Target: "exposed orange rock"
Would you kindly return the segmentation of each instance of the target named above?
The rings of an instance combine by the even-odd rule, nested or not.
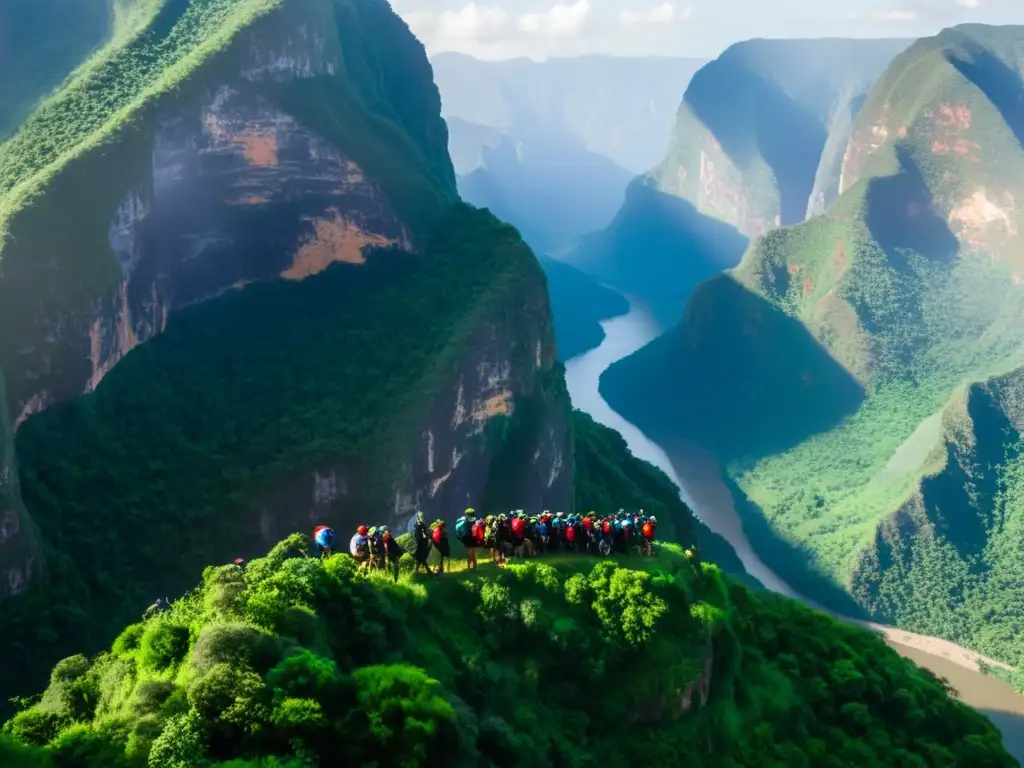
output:
[[[799,265],[792,264],[788,264],[787,267],[788,274],[791,276],[796,275],[800,269]]]
[[[936,140],[932,141],[931,152],[934,154],[938,154],[943,155],[948,154],[949,150],[948,142],[944,141]]]
[[[971,128],[972,115],[970,109],[964,104],[945,103],[940,104],[937,122],[942,126],[961,130],[965,130]]]
[[[337,208],[328,208],[329,218],[318,218],[313,220],[314,232],[300,246],[294,257],[293,266],[281,273],[281,277],[292,280],[300,280],[323,271],[332,263],[339,262],[354,264],[365,264],[363,249],[371,245],[384,247],[401,243],[399,240],[389,238],[376,234],[362,231],[357,225],[343,217]]]
[[[251,194],[228,201],[230,205],[237,206],[249,206],[262,205],[270,203],[270,198],[264,195],[256,194]]]
[[[21,411],[14,421],[13,427],[16,431],[24,421],[31,416],[42,411],[51,404],[51,398],[47,392],[37,392],[26,402]]]
[[[473,419],[479,421],[488,420],[499,415],[511,415],[513,408],[513,394],[510,390],[506,390],[487,399],[483,404],[481,408],[475,411],[472,415]]]
[[[1017,229],[1010,212],[992,201],[983,188],[980,188],[949,213],[949,223],[959,223],[961,234],[974,244],[978,243],[982,234],[992,225],[1001,226],[1009,235],[1017,235]]]
[[[141,343],[135,332],[132,315],[127,296],[128,285],[127,280],[122,280],[120,287],[120,306],[115,321],[115,344],[109,355],[104,356],[105,327],[102,319],[98,318],[94,321],[90,329],[90,358],[93,370],[85,391],[93,391],[121,358]]]
[[[235,142],[241,145],[244,156],[251,165],[259,167],[273,167],[278,165],[278,150],[276,134],[270,133],[263,133],[252,131],[248,131],[235,137]]]
[[[805,276],[803,281],[802,290],[802,297],[806,299],[810,296],[813,290],[813,284],[809,276]]]

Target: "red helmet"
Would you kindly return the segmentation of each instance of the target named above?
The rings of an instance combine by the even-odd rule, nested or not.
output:
[[[363,525],[362,525],[357,528],[357,533],[361,535],[366,535],[368,534],[368,530],[367,526]]]

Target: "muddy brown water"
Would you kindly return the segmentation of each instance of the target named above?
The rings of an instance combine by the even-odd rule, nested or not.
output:
[[[979,671],[977,660],[996,662],[942,639],[915,634],[893,627],[854,620],[831,611],[800,595],[764,564],[751,545],[713,458],[698,448],[681,442],[670,446],[671,456],[611,408],[599,393],[599,379],[604,370],[614,362],[633,353],[657,336],[662,330],[640,303],[630,297],[631,309],[628,314],[602,323],[606,337],[599,347],[566,363],[566,379],[574,407],[589,413],[595,420],[620,432],[635,455],[658,466],[679,486],[683,497],[704,523],[733,546],[748,572],[770,590],[801,601],[814,608],[881,633],[889,645],[906,658],[948,680],[963,701],[984,713],[1001,729],[1007,750],[1019,761],[1024,762],[1024,699],[1005,682]]]

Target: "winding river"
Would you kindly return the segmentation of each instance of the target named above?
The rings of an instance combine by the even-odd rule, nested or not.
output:
[[[695,446],[681,443],[670,446],[671,455],[650,440],[637,428],[612,409],[599,393],[599,379],[604,370],[613,363],[641,348],[660,333],[659,325],[638,301],[632,299],[629,314],[602,322],[606,337],[599,347],[566,362],[566,379],[574,406],[589,413],[595,420],[620,432],[635,455],[661,468],[679,486],[683,497],[704,523],[732,545],[748,572],[770,590],[796,599],[845,621],[858,624],[883,634],[888,644],[905,657],[949,680],[964,701],[985,713],[1003,731],[1005,747],[1020,761],[1024,763],[1024,699],[1003,681],[979,672],[977,661],[982,660],[994,665],[999,663],[942,639],[915,634],[892,627],[856,620],[837,614],[798,594],[762,562],[748,540],[727,488],[712,457]]]

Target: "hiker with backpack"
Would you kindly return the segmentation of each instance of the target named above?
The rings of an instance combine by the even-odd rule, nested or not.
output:
[[[450,573],[451,567],[451,552],[450,543],[447,536],[446,525],[442,520],[437,520],[432,526],[432,539],[433,545],[439,552],[440,556],[440,560],[438,568],[438,573],[444,573],[444,564],[447,559],[448,563],[448,570]]]
[[[432,547],[432,540],[430,530],[426,523],[422,512],[417,512],[413,532],[415,544],[415,554],[414,552],[415,563],[414,574],[419,572],[420,568],[423,567],[428,575],[433,575],[432,571],[429,565],[428,560],[429,554]]]
[[[641,542],[641,554],[648,556],[653,556],[654,552],[653,543],[655,538],[657,519],[653,516],[648,517],[641,517],[642,522],[640,530],[642,535]]]
[[[464,512],[466,513],[455,522],[455,535],[457,540],[464,545],[467,551],[467,567],[470,571],[477,567],[476,549],[478,545],[474,532],[477,521],[475,517],[475,512],[471,507]]]
[[[369,570],[370,566],[373,561],[373,556],[368,528],[364,525],[360,525],[353,536],[350,541],[350,554],[359,564],[360,570]]]
[[[333,546],[335,538],[335,533],[329,526],[321,525],[314,529],[314,542],[316,546],[319,557],[323,558],[330,556]]]
[[[380,530],[380,535],[381,549],[383,553],[382,566],[386,572],[390,571],[393,575],[394,581],[397,582],[399,578],[400,566],[400,559],[405,552],[399,544],[397,540],[386,526],[382,526]]]

